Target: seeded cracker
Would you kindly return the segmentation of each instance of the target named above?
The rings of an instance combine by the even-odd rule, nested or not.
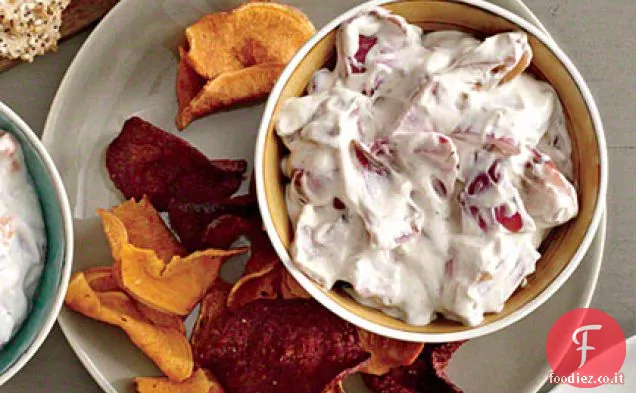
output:
[[[0,0],[0,57],[15,59],[31,62],[35,56],[40,55],[57,48],[57,43],[60,38],[60,29],[63,11],[69,4],[71,0]]]

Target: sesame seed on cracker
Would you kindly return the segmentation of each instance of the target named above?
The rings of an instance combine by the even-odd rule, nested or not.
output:
[[[69,4],[71,0],[0,0],[0,57],[12,59],[19,59],[29,62],[33,61],[34,57],[56,49],[57,43],[61,36],[59,30],[61,23],[62,13]]]

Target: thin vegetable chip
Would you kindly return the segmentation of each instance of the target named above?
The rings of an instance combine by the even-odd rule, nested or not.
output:
[[[423,351],[413,365],[396,368],[384,375],[379,376],[364,374],[363,378],[368,387],[377,393],[462,393],[463,391],[451,381],[446,373],[446,369],[453,355],[464,342],[454,342],[439,344],[426,344]]]
[[[113,269],[110,267],[96,267],[88,269],[82,273],[93,291],[98,292],[115,292],[124,290],[119,285],[113,274]],[[137,310],[146,318],[156,325],[176,329],[185,335],[185,326],[182,319],[177,316],[171,314],[167,314],[151,308],[140,303],[136,303]]]
[[[160,211],[166,211],[172,199],[184,202],[201,203],[222,200],[229,197],[236,192],[242,183],[244,170],[240,172],[223,170],[223,166],[210,160],[185,140],[160,129],[138,117],[132,117],[126,121],[121,132],[110,144],[106,153],[106,165],[111,179],[126,198],[134,198],[138,200],[147,195],[152,205]],[[246,169],[247,165],[243,160],[239,160],[241,167]]]
[[[270,92],[285,66],[302,45],[315,33],[315,28],[309,19],[300,11],[290,6],[271,2],[250,1],[230,11],[213,13],[205,16],[185,30],[189,50],[180,49],[180,61],[177,74],[177,95],[179,103],[179,111],[176,118],[176,126],[182,131],[193,120],[222,109],[263,98]],[[203,87],[201,78],[206,83]]]
[[[178,115],[176,122],[178,128],[182,130],[194,120],[224,108],[254,101],[264,98],[269,94],[286,64],[278,64],[270,63],[255,65],[235,71],[224,72],[217,77],[207,82],[200,91]]]
[[[254,219],[250,220],[236,215],[224,214],[215,219],[207,225],[203,234],[201,241],[204,247],[227,249],[240,237],[248,233],[260,225],[260,220]]]
[[[117,282],[133,298],[151,308],[167,313],[184,316],[190,313],[206,292],[209,287],[218,277],[219,270],[223,262],[233,256],[245,252],[247,249],[221,250],[212,249],[193,253],[184,257],[174,256],[167,263],[159,258],[154,250],[136,247],[130,243],[127,229],[122,221],[113,213],[102,210],[100,214],[107,237],[111,246],[114,261],[113,272]]]
[[[359,371],[382,373],[399,366],[411,364],[422,350],[422,344],[410,343],[384,338],[357,328],[332,314],[308,296],[282,267],[278,260],[266,256],[249,260],[242,277],[230,290],[227,284],[218,281],[202,302],[201,311],[192,339],[197,366],[210,368],[220,380],[227,392],[246,392],[343,393],[342,383],[347,376]],[[263,246],[260,242],[269,240],[261,233],[263,238],[252,235],[252,253],[258,255]],[[293,378],[303,379],[302,384]],[[282,380],[291,382],[280,385]]]
[[[122,223],[126,227],[128,239],[132,245],[141,248],[154,250],[158,257],[162,260],[168,262],[175,256],[183,256],[187,254],[185,249],[166,225],[158,213],[154,208],[145,195],[138,203],[133,198],[113,208],[112,212]]]
[[[369,374],[382,375],[397,367],[411,365],[422,351],[424,344],[408,342],[404,342],[388,338],[371,333],[362,329],[358,329],[361,345],[365,350],[371,354],[371,357],[359,371]]]
[[[227,311],[227,299],[231,289],[232,285],[225,282],[220,279],[218,279],[210,288],[200,303],[200,310],[198,318],[191,337],[191,343],[194,348],[203,348],[209,340],[209,334],[213,334],[209,329],[213,321],[217,319]]]
[[[196,23],[186,29],[186,38],[189,45],[188,60],[193,69],[200,75],[211,80],[227,72],[237,71],[254,65],[265,64],[286,64],[303,44],[314,34],[315,29],[312,23],[303,13],[288,5],[266,2],[248,2],[230,11],[214,13],[205,16]]]
[[[171,225],[183,243],[190,251],[194,251],[209,248],[228,248],[238,238],[238,234],[248,230],[253,226],[258,224],[234,221],[223,229],[231,233],[227,236],[213,232],[208,233],[208,226],[213,224],[216,219],[224,215],[230,215],[238,217],[258,217],[258,210],[255,197],[248,195],[240,195],[217,202],[213,201],[205,203],[191,203],[174,201],[170,204],[168,213]],[[209,237],[210,243],[205,241]]]
[[[280,290],[282,298],[287,299],[293,299],[297,298],[304,299],[308,299],[312,297],[293,277],[286,269],[282,269],[282,275],[281,279]]]
[[[127,334],[131,341],[151,359],[167,377],[174,381],[182,381],[190,377],[194,365],[191,348],[186,336],[177,329],[159,326],[155,325],[140,312],[134,301],[121,291],[95,292],[86,279],[83,273],[76,273],[71,279],[65,300],[66,305],[70,308],[93,319],[119,327]]]
[[[187,51],[184,47],[179,47],[180,60],[177,70],[177,80],[176,91],[179,110],[179,114],[177,118],[177,124],[181,130],[185,125],[181,126],[181,122],[187,119],[187,115],[183,115],[190,103],[199,93],[203,88],[206,82],[206,78],[203,78],[194,71],[186,60]]]
[[[83,272],[84,275],[91,288],[97,292],[103,292],[116,291],[121,289],[115,279],[113,275],[112,266],[104,266],[102,267],[96,267],[90,268]]]
[[[163,377],[139,377],[134,379],[137,393],[224,393],[223,389],[216,379],[209,371],[202,369],[197,369],[188,380],[180,382],[175,382]]]
[[[197,364],[214,372],[227,393],[321,393],[342,371],[354,368],[370,356],[358,344],[357,332],[354,326],[339,318],[312,300],[298,300],[260,300],[252,302],[235,311],[225,313],[205,328],[206,340],[193,348]]]
[[[142,303],[137,302],[136,306],[143,316],[150,321],[155,325],[167,328],[171,328],[176,330],[180,332],[185,335],[186,333],[185,325],[183,321],[180,317],[173,314],[168,314],[152,308]]]
[[[251,254],[250,258],[246,264],[243,275],[233,287],[228,297],[228,307],[232,309],[237,309],[257,299],[274,299],[279,297],[283,266],[281,264],[277,255],[265,233],[258,228],[250,233],[251,249]]]

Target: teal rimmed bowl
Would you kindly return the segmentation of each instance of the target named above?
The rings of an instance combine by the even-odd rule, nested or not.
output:
[[[61,309],[71,272],[73,249],[73,239],[72,218],[67,196],[59,174],[52,160],[37,137],[26,123],[4,104],[0,101],[0,128],[14,135],[21,145],[27,166],[39,197],[45,221],[47,241],[47,253],[41,278],[32,303],[32,307],[26,319],[15,335],[0,351],[0,385],[2,385],[20,370],[33,356],[47,337]]]

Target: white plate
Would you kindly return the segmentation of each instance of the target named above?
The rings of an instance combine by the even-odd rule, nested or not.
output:
[[[598,387],[586,389],[585,392],[600,393],[632,393],[636,392],[636,336],[633,336],[627,340],[626,355],[625,361],[620,371],[624,376],[623,384],[609,385],[603,385]],[[549,392],[552,393],[580,393],[582,388],[573,387],[569,385],[559,385]]]
[[[57,164],[68,192],[76,221],[75,270],[110,263],[110,254],[94,210],[99,207],[109,207],[119,202],[119,196],[107,176],[103,162],[104,150],[129,116],[138,115],[164,129],[174,131],[174,116],[177,108],[174,90],[177,59],[176,47],[183,39],[183,28],[207,12],[232,7],[239,0],[190,0],[186,1],[128,0],[119,3],[94,31],[78,54],[62,82],[49,114],[43,134],[43,141]],[[548,329],[557,318],[570,309],[587,306],[594,290],[601,262],[605,230],[603,222],[587,256],[569,282],[548,302],[529,317],[502,332],[469,342],[457,355],[451,367],[451,375],[468,392],[534,392],[540,388],[549,371],[543,350]],[[77,355],[101,387],[109,393],[131,392],[131,377],[158,374],[157,369],[117,329],[87,319],[65,309],[59,317],[61,327]],[[214,115],[195,122],[181,135],[211,157],[251,158],[262,107],[258,105]],[[318,28],[341,12],[360,2],[355,0],[300,0],[291,2],[307,12]],[[519,0],[490,0],[540,25],[535,18]],[[364,392],[359,386],[350,386],[349,393]]]

